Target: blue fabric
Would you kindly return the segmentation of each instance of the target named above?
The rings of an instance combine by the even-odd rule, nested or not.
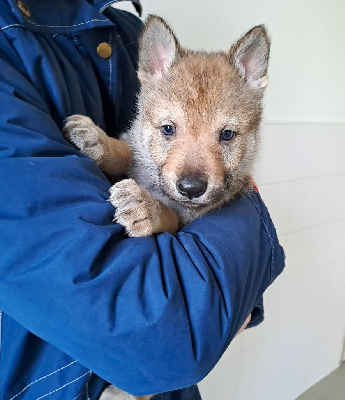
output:
[[[165,234],[147,238],[126,238],[122,226],[112,223],[113,209],[107,200],[110,183],[93,162],[64,140],[61,130],[65,117],[76,113],[88,115],[109,134],[115,136],[126,127],[133,114],[133,106],[138,83],[136,75],[137,41],[142,23],[132,14],[107,8],[100,13],[105,1],[25,0],[32,16],[24,18],[11,0],[0,0],[0,180],[1,184],[0,209],[0,398],[5,400],[60,399],[97,399],[106,381],[136,395],[171,391],[194,385],[209,373],[249,314],[253,315],[251,327],[263,320],[262,294],[283,269],[284,255],[268,212],[255,191],[194,222],[175,235]],[[160,395],[163,400],[199,400],[198,389],[194,387]],[[108,59],[101,59],[96,53],[97,44],[105,41],[111,44],[114,54]]]

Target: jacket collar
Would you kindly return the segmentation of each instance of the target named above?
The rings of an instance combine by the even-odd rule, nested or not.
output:
[[[43,33],[61,34],[66,33],[71,33],[92,28],[97,26],[98,27],[114,25],[114,23],[108,20],[102,13],[107,7],[116,2],[116,0],[76,0],[72,1],[68,0],[47,0],[43,1],[31,0],[6,0],[9,2],[13,12],[17,18],[18,22],[25,27],[31,30]],[[137,11],[141,11],[140,0],[132,0],[136,5]],[[24,7],[29,11],[23,13],[23,7],[20,3],[24,3]]]
[[[101,12],[109,6],[114,3],[124,1],[130,1],[128,0],[91,0],[91,3]],[[140,1],[141,0],[132,0],[132,2],[135,8],[139,15],[140,17],[142,14],[142,7]]]

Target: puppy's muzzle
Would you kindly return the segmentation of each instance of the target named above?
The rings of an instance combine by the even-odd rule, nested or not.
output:
[[[199,176],[183,176],[177,181],[176,186],[179,193],[185,197],[188,197],[191,201],[191,199],[200,197],[200,196],[206,192],[207,186],[208,185],[207,180],[204,179]]]

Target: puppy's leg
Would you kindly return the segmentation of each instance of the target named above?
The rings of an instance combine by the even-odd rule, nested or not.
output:
[[[135,397],[111,385],[106,388],[102,393],[99,399],[100,400],[149,400],[154,396],[152,395]]]
[[[124,226],[129,236],[136,237],[149,236],[153,234],[163,232],[176,233],[179,225],[175,212],[160,201],[155,199],[149,192],[140,186],[132,179],[126,179],[117,183],[110,188],[110,196],[109,200],[116,209],[115,214],[115,221]]]
[[[125,175],[129,168],[131,153],[129,146],[125,141],[112,138],[106,135],[106,133],[93,123],[89,117],[78,115],[74,115],[66,119],[63,133],[66,139],[77,147],[80,151],[94,160],[99,167],[109,178],[116,179]]]

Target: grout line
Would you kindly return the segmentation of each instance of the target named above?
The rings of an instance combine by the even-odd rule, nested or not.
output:
[[[278,121],[271,120],[267,120],[263,119],[262,124],[263,125],[303,125],[322,125],[341,126],[345,126],[345,122],[337,122],[317,121],[292,121],[276,120]]]
[[[273,291],[275,289],[283,286],[301,278],[303,278],[311,274],[319,272],[323,269],[326,269],[336,265],[337,264],[343,261],[345,262],[345,255],[342,256],[342,257],[329,263],[322,266],[317,267],[309,271],[300,274],[300,275],[293,277],[292,278],[282,282],[283,283],[278,283],[274,282],[273,287],[271,285],[267,290],[268,290],[272,287]]]
[[[280,238],[289,235],[301,232],[306,230],[313,229],[337,222],[345,220],[345,217],[341,217],[336,219],[327,221],[325,222],[318,223],[314,225],[309,226],[294,230],[290,231],[288,231],[278,234],[278,238]]]
[[[303,181],[308,181],[315,180],[323,178],[337,177],[341,176],[345,176],[345,172],[338,172],[340,173],[331,174],[327,174],[318,176],[314,176],[306,178],[297,178],[288,180],[276,181],[260,183],[260,181],[257,181],[257,182],[259,189],[262,187],[272,185],[298,182]]]

